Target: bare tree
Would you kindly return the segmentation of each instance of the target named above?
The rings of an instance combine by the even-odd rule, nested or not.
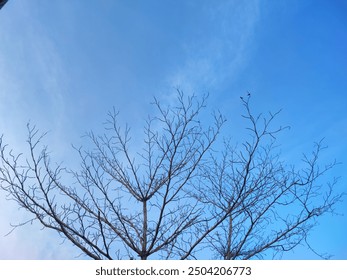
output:
[[[223,216],[222,222],[214,232],[207,237],[208,245],[215,253],[217,258],[228,259],[247,259],[268,257],[275,258],[303,243],[319,256],[326,257],[314,251],[307,240],[308,235],[316,224],[317,218],[328,212],[333,213],[335,204],[340,201],[344,194],[334,194],[333,189],[337,182],[336,178],[323,184],[320,180],[323,175],[338,163],[335,161],[324,166],[320,166],[318,160],[323,148],[322,141],[316,143],[311,156],[303,155],[300,170],[282,161],[276,145],[276,136],[288,127],[272,128],[272,123],[280,111],[274,114],[270,113],[267,117],[252,114],[250,107],[250,94],[245,98],[241,98],[246,113],[242,116],[249,122],[250,140],[243,141],[241,147],[233,146],[226,140],[223,152],[212,156],[209,164],[202,166],[201,180],[195,189],[196,199],[202,202],[216,217]],[[228,213],[226,219],[223,213]]]
[[[87,135],[95,147],[90,152],[77,148],[81,161],[81,170],[77,172],[69,171],[78,185],[65,185],[60,178],[65,169],[58,165],[53,167],[46,148],[37,152],[38,146],[42,139],[37,130],[29,126],[29,136],[28,140],[30,155],[25,164],[20,163],[20,156],[14,155],[11,150],[6,156],[6,146],[1,143],[2,168],[0,172],[2,188],[22,207],[30,212],[46,227],[56,230],[93,259],[110,259],[123,257],[125,249],[127,256],[146,259],[151,255],[157,253],[163,258],[181,257],[185,249],[184,243],[191,238],[201,222],[203,209],[198,202],[191,201],[187,194],[186,188],[196,175],[199,166],[204,162],[203,157],[216,139],[224,120],[221,115],[214,115],[214,125],[204,130],[198,119],[199,113],[205,105],[206,97],[199,102],[195,96],[184,99],[183,94],[179,92],[177,105],[173,107],[164,107],[156,99],[154,103],[160,116],[149,118],[144,129],[145,136],[143,150],[132,156],[130,144],[130,130],[127,126],[124,131],[117,125],[117,112],[109,113],[106,125],[107,134],[97,136],[92,133]],[[62,195],[63,199],[57,199]]]
[[[80,171],[72,171],[51,162],[47,147],[40,148],[43,137],[36,128],[28,125],[28,142],[30,156],[26,159],[8,149],[0,137],[0,151],[1,155],[0,178],[1,188],[23,208],[32,214],[32,220],[37,220],[45,227],[58,232],[92,259],[148,258],[175,259],[197,258],[199,250],[213,250],[217,258],[232,259],[247,259],[260,257],[267,251],[282,252],[293,248],[304,241],[316,218],[329,211],[341,198],[341,194],[333,195],[333,184],[325,186],[317,184],[319,178],[336,163],[330,164],[319,170],[318,157],[323,145],[318,143],[312,158],[304,157],[307,166],[300,170],[286,167],[277,154],[273,154],[275,136],[284,129],[270,130],[270,124],[277,114],[271,115],[260,124],[261,116],[255,118],[250,111],[249,98],[241,100],[246,110],[245,118],[250,122],[251,140],[245,142],[239,151],[228,142],[220,154],[212,148],[225,121],[221,114],[213,114],[213,125],[205,126],[199,121],[201,112],[206,104],[206,95],[200,100],[195,96],[185,98],[179,90],[175,106],[164,106],[155,98],[153,105],[157,108],[158,116],[149,117],[144,127],[144,140],[142,144],[131,142],[130,129],[127,125],[123,131],[118,124],[116,111],[110,112],[105,127],[106,131],[104,135],[87,134],[93,149],[75,148],[81,160]],[[69,174],[74,182],[64,181]],[[134,145],[141,148],[134,151]]]

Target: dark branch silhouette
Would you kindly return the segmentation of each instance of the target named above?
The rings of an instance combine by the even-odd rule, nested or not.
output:
[[[3,6],[9,1],[7,0],[0,0],[0,9],[4,7]]]

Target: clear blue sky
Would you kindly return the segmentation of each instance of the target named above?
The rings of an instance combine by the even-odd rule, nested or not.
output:
[[[227,130],[238,135],[242,129],[240,96],[250,90],[254,107],[257,112],[284,109],[277,122],[292,126],[280,139],[283,153],[290,161],[300,157],[302,152],[308,152],[314,142],[324,137],[328,147],[323,160],[337,159],[342,162],[329,176],[341,176],[337,191],[347,191],[347,144],[347,2],[342,0],[329,1],[325,0],[258,1],[254,0],[214,1],[168,1],[124,1],[102,0],[98,1],[38,0],[25,1],[11,0],[0,11],[0,132],[16,151],[25,150],[26,124],[29,119],[43,131],[51,131],[46,139],[55,160],[76,164],[72,155],[71,143],[80,144],[84,141],[79,137],[86,131],[92,129],[98,130],[111,106],[121,111],[121,119],[128,122],[136,128],[142,126],[140,121],[152,110],[149,104],[153,97],[170,98],[178,86],[187,93],[210,93],[209,105],[222,111],[228,119]],[[0,259],[68,259],[80,253],[68,244],[61,245],[60,240],[54,232],[43,230],[37,224],[25,226],[4,237],[11,228],[8,223],[25,221],[27,214],[0,194]],[[347,259],[347,200],[336,208],[343,216],[325,216],[310,237],[312,245],[318,251],[332,254],[334,259]],[[305,259],[316,258],[313,254],[303,248],[299,248],[293,253],[288,253],[284,258]]]

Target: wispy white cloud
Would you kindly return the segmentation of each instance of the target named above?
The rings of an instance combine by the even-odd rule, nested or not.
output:
[[[34,7],[27,2],[15,2],[7,7],[6,13],[2,15],[0,27],[0,35],[1,41],[0,50],[0,135],[4,133],[4,141],[18,153],[26,151],[26,123],[30,120],[43,131],[52,130],[47,139],[54,148],[55,154],[59,157],[66,147],[64,143],[63,128],[67,123],[65,108],[68,78],[64,72],[64,66],[55,45],[43,27],[36,19]],[[9,259],[20,258],[29,259],[52,258],[64,258],[71,257],[71,252],[65,252],[66,248],[59,249],[60,239],[48,230],[40,231],[37,224],[17,229],[8,236],[3,236],[11,230],[10,223],[19,223],[29,219],[28,215],[16,205],[5,201],[4,193],[0,192],[1,205],[0,232],[0,259]]]
[[[54,42],[42,23],[38,21],[36,7],[28,2],[20,2],[14,6],[7,18],[0,28],[3,43],[0,47],[0,96],[2,101],[0,105],[0,132],[6,134],[7,140],[24,139],[26,121],[30,121],[44,131],[52,130],[50,142],[55,149],[59,149],[63,131],[69,124],[66,108],[67,100],[69,92],[68,87],[70,80],[66,73],[64,63]]]
[[[204,36],[194,38],[189,42],[185,44],[186,54],[186,59],[182,66],[173,73],[168,79],[169,83],[173,86],[181,86],[190,92],[200,90],[220,89],[237,78],[249,61],[250,52],[252,48],[254,31],[258,20],[260,11],[259,1],[229,1],[215,2],[207,2],[202,10],[205,15],[205,24],[210,27],[203,31]],[[207,28],[205,26],[200,28]]]

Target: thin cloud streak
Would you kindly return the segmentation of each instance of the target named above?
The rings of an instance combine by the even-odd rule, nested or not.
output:
[[[11,148],[18,153],[27,151],[25,124],[30,121],[43,131],[52,130],[45,140],[49,142],[59,160],[59,154],[63,159],[65,149],[63,128],[67,122],[65,108],[66,101],[63,93],[67,92],[68,79],[64,73],[64,66],[55,47],[53,42],[45,32],[40,23],[35,19],[32,4],[21,2],[21,8],[5,11],[11,14],[0,25],[0,34],[2,43],[0,47],[0,96],[1,100],[0,107],[0,135],[4,134],[4,142],[9,143]],[[6,199],[1,191],[0,196],[2,213],[0,221],[0,244],[1,250],[0,259],[39,259],[43,258],[58,259],[71,257],[70,245],[65,247],[59,246],[60,238],[48,231],[40,231],[39,225],[28,225],[21,229],[14,230],[10,235],[3,237],[12,230],[11,223],[18,224],[33,218]],[[23,19],[16,22],[12,19]],[[12,26],[17,24],[22,28]],[[20,29],[20,33],[16,32]]]
[[[212,90],[217,91],[224,87],[226,83],[230,83],[237,79],[249,62],[252,48],[254,31],[260,15],[260,5],[258,1],[237,2],[231,1],[224,1],[216,8],[212,8],[210,3],[206,4],[203,10],[207,15],[208,25],[210,28],[205,32],[209,32],[208,36],[204,36],[185,45],[186,55],[186,59],[182,67],[168,77],[168,83],[175,87],[179,86],[187,90],[187,92],[193,92],[197,90],[214,89]]]

